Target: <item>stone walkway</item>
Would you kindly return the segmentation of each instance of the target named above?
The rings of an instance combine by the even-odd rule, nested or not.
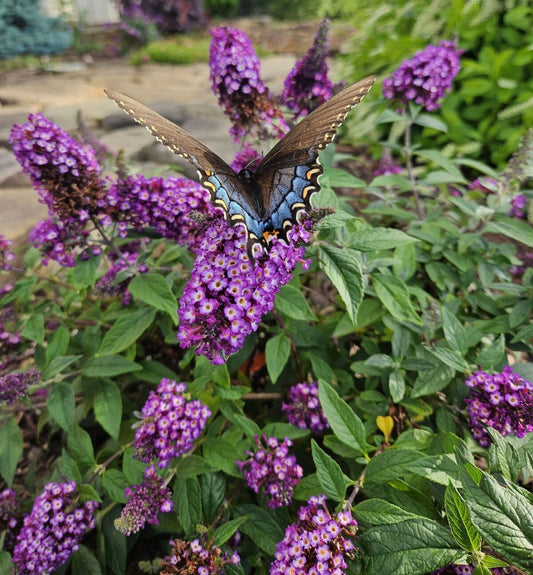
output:
[[[185,168],[185,174],[195,177],[186,164],[155,141],[145,129],[134,124],[103,93],[104,88],[125,93],[139,100],[182,126],[229,162],[237,149],[228,134],[230,123],[219,107],[210,87],[208,66],[204,63],[187,66],[175,66],[151,64],[136,68],[120,62],[106,62],[64,72],[17,76],[15,80],[0,86],[0,100],[8,103],[0,107],[0,234],[14,240],[23,240],[31,227],[46,215],[46,209],[40,204],[28,178],[24,175],[9,148],[8,137],[13,124],[26,122],[29,113],[40,112],[71,133],[76,130],[76,113],[81,110],[84,121],[111,150],[124,149],[130,165],[147,175],[161,173],[162,165],[175,163]],[[262,59],[262,78],[274,93],[280,93],[285,77],[295,62],[295,56],[279,55]]]

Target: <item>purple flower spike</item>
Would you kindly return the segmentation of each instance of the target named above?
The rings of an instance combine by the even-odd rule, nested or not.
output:
[[[329,54],[329,44],[330,22],[326,18],[321,24],[316,35],[312,46],[301,60],[296,63],[293,69],[286,78],[281,96],[281,100],[287,107],[295,112],[295,119],[308,114],[323,103],[330,99],[334,93],[344,87],[344,82],[334,85],[328,77],[328,69],[327,58]]]
[[[143,529],[146,523],[153,524],[158,524],[159,522],[157,517],[159,512],[168,512],[172,510],[173,505],[171,492],[161,476],[157,475],[156,470],[154,466],[148,466],[144,473],[144,478],[141,484],[131,487],[127,487],[125,491],[127,502],[122,511],[120,518],[115,520],[115,526],[119,531],[127,536],[138,532]]]
[[[243,169],[248,169],[253,172],[256,170],[262,159],[262,156],[248,144],[246,142],[242,149],[236,154],[231,166],[234,171],[238,173]]]
[[[289,505],[292,500],[294,488],[300,481],[303,476],[303,468],[297,464],[295,455],[289,455],[289,448],[293,445],[291,440],[286,437],[281,444],[276,438],[263,435],[263,440],[266,446],[262,444],[258,437],[255,438],[257,448],[256,452],[244,451],[250,458],[244,461],[238,461],[237,465],[243,473],[248,486],[257,494],[261,489],[269,497],[268,506],[274,508]]]
[[[507,214],[511,216],[517,218],[525,218],[527,213],[527,200],[525,194],[518,194],[511,200],[511,208]]]
[[[383,94],[386,99],[394,99],[406,105],[411,100],[429,112],[434,111],[440,108],[440,100],[451,90],[452,82],[460,68],[459,57],[462,51],[458,49],[454,42],[444,40],[438,45],[429,45],[424,50],[417,52],[413,58],[405,61],[393,72],[392,76],[383,80]]]
[[[233,125],[230,132],[235,141],[238,141],[252,131],[257,138],[264,139],[269,137],[280,138],[288,131],[280,110],[274,103],[274,99],[260,78],[260,62],[248,37],[240,30],[227,27],[220,27],[211,30],[212,40],[210,47],[210,74],[213,92],[219,97],[219,103],[230,117]]]
[[[142,421],[136,431],[135,440],[135,456],[142,461],[147,462],[158,459],[157,465],[161,468],[167,468],[171,459],[187,453],[193,449],[195,440],[201,435],[207,421],[211,414],[210,410],[199,400],[188,401],[186,397],[186,384],[163,378],[157,388],[157,391],[151,391],[146,402],[141,411]]]
[[[40,373],[36,368],[31,368],[25,372],[9,373],[0,377],[0,402],[5,402],[9,405],[11,405],[23,397],[26,393],[29,386],[39,383],[40,379]]]
[[[309,429],[315,433],[320,433],[326,429],[330,428],[320,404],[318,393],[318,386],[317,382],[310,383],[302,382],[291,387],[288,392],[287,401],[282,403],[282,410],[287,416],[288,421],[292,424],[302,429]]]
[[[9,246],[11,246],[13,242],[9,240],[0,234],[0,271],[9,271],[13,265],[11,263],[14,259],[14,253],[9,250]]]
[[[294,227],[289,233],[289,245],[273,236],[268,253],[254,255],[254,265],[250,262],[246,249],[246,238],[243,226],[229,227],[225,220],[220,219],[213,222],[207,231],[196,258],[189,282],[185,286],[178,311],[180,319],[178,339],[182,347],[187,348],[197,344],[196,353],[207,356],[213,364],[223,364],[227,357],[241,348],[247,335],[256,330],[263,315],[272,309],[278,290],[291,279],[293,269],[303,256],[305,247],[296,247],[298,242],[305,243],[309,241],[309,234],[302,225]]]
[[[284,537],[277,546],[275,558],[270,567],[269,575],[285,575],[289,573],[311,575],[343,575],[347,566],[345,557],[352,558],[356,550],[352,540],[357,528],[357,522],[352,516],[351,511],[341,511],[332,515],[325,504],[325,495],[311,497],[306,506],[300,508],[297,521],[286,528]]]
[[[76,499],[76,483],[73,481],[64,483],[48,483],[45,487],[43,492],[35,501],[31,513],[24,518],[23,526],[16,539],[16,543],[13,553],[13,563],[17,574],[47,575],[66,562],[70,555],[76,551],[86,532],[95,527],[96,523],[93,515],[98,503],[91,501],[80,504]]]
[[[491,374],[480,370],[474,373],[466,380],[465,385],[471,389],[469,398],[464,400],[468,408],[469,425],[473,436],[482,447],[490,446],[491,440],[486,428],[491,426],[504,436],[513,434],[520,438],[529,432],[533,432],[533,384],[523,378],[508,366],[501,373]]]

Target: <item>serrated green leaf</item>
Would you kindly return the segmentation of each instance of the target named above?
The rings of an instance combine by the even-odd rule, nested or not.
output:
[[[122,399],[120,390],[115,382],[107,379],[98,380],[94,385],[95,390],[94,397],[94,410],[96,419],[100,424],[114,439],[118,438],[122,416]]]
[[[174,509],[178,516],[180,523],[186,534],[191,534],[195,532],[197,527],[202,521],[202,492],[199,481],[196,477],[184,479],[177,477],[174,483],[173,496]]]
[[[410,575],[427,573],[457,560],[464,554],[463,550],[457,548],[455,541],[447,530],[435,521],[420,517],[386,525],[381,525],[370,529],[361,534],[359,541],[364,553],[365,573],[371,574],[386,573],[397,575]]]
[[[126,349],[138,340],[141,335],[149,328],[156,316],[156,311],[151,308],[145,308],[134,312],[121,316],[109,331],[105,335],[98,350],[97,355],[102,356],[115,355]]]
[[[408,244],[419,241],[415,238],[408,235],[400,230],[388,228],[368,228],[360,230],[352,234],[350,238],[349,245],[353,249],[364,252],[380,250],[394,249],[399,246]]]
[[[359,261],[355,252],[349,249],[341,249],[326,245],[321,245],[318,250],[318,263],[320,268],[328,277],[337,290],[346,307],[346,310],[354,326],[357,320],[357,314],[363,295],[363,286],[362,273]]]
[[[18,462],[22,454],[23,448],[23,438],[21,430],[13,417],[7,417],[4,424],[0,429],[0,473],[6,482],[8,486],[11,486],[16,470]]]
[[[215,545],[220,547],[231,537],[232,537],[237,530],[242,524],[248,520],[248,516],[241,516],[220,525],[215,531],[213,536]]]
[[[200,476],[202,507],[205,519],[209,524],[217,514],[225,498],[226,482],[223,475],[219,473],[207,473]]]
[[[213,471],[213,467],[202,457],[193,454],[186,457],[179,458],[178,462],[176,476],[183,478],[192,477]]]
[[[143,370],[142,366],[120,355],[109,355],[111,356],[95,357],[91,358],[82,366],[82,373],[85,377],[94,378],[112,377],[126,373],[134,372]]]
[[[275,383],[282,372],[290,356],[291,345],[290,340],[285,333],[280,333],[266,341],[265,352],[267,369],[272,383]]]
[[[456,488],[451,483],[446,487],[444,503],[448,521],[452,534],[459,545],[467,551],[471,552],[480,550],[482,540],[480,534],[475,528],[470,519],[467,506]]]
[[[311,442],[313,460],[315,464],[317,477],[324,491],[328,498],[338,502],[343,501],[346,490],[346,487],[353,481],[346,477],[338,463],[323,450],[318,445],[313,439]]]
[[[65,431],[70,432],[74,429],[75,399],[74,392],[70,384],[63,382],[59,382],[52,387],[47,399],[47,406],[51,415],[58,425]]]
[[[125,489],[129,486],[128,481],[122,471],[115,469],[107,469],[102,476],[102,485],[107,496],[113,501],[120,503],[126,503]]]
[[[485,228],[485,233],[495,233],[502,234],[516,241],[533,248],[533,227],[519,219],[501,216],[495,216],[495,220],[489,223]]]
[[[416,515],[405,510],[398,506],[383,500],[373,498],[362,501],[355,506],[353,510],[356,517],[360,520],[372,525],[380,525],[398,523],[410,519],[416,518]]]
[[[275,307],[278,311],[286,316],[297,320],[306,321],[317,321],[317,317],[310,308],[308,303],[301,291],[292,285],[284,285],[276,297],[275,303]]]
[[[418,325],[422,325],[422,321],[414,309],[410,300],[409,290],[404,282],[395,276],[377,273],[372,275],[373,285],[377,296],[393,317],[400,321],[405,321],[414,323]]]
[[[361,420],[342,398],[341,399],[333,387],[323,380],[319,380],[319,400],[328,422],[333,432],[338,439],[350,447],[368,457],[368,450],[369,446],[366,440],[366,431],[363,423]]]
[[[148,273],[136,276],[129,284],[128,289],[133,296],[137,299],[143,301],[154,308],[168,313],[176,326],[178,322],[177,312],[178,304],[176,298],[168,284],[164,276],[156,273]]]
[[[257,546],[271,556],[275,554],[276,546],[283,537],[283,531],[272,518],[267,511],[257,506],[250,504],[244,504],[235,506],[235,512],[240,516],[247,516],[248,520],[241,525],[240,530],[246,535],[252,539]]]

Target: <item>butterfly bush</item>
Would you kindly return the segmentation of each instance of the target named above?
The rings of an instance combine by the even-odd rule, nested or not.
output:
[[[302,382],[291,387],[288,392],[286,402],[282,402],[282,410],[286,415],[289,422],[294,425],[302,429],[309,429],[315,433],[320,433],[326,429],[330,428],[320,404],[317,382],[308,383]]]
[[[327,58],[329,54],[329,44],[330,22],[326,18],[319,27],[312,46],[301,60],[297,61],[294,67],[285,80],[281,98],[282,102],[291,110],[295,112],[294,119],[306,115],[331,98],[334,93],[344,87],[344,83],[333,84],[328,76],[328,69]]]
[[[40,382],[40,373],[36,368],[31,368],[25,372],[21,372],[9,373],[0,377],[0,402],[4,402],[11,405],[21,398],[23,398],[26,393],[29,386]]]
[[[349,510],[339,512],[332,515],[325,504],[326,496],[311,496],[307,505],[300,508],[297,521],[286,528],[284,537],[277,546],[273,562],[270,568],[269,575],[286,575],[290,573],[297,575],[342,575],[347,567],[346,558],[353,558],[355,550],[353,540],[357,527],[357,522]]]
[[[470,428],[473,436],[482,447],[487,447],[492,443],[486,428],[491,427],[498,431],[502,436],[513,434],[520,438],[533,431],[533,384],[523,378],[508,365],[501,373],[491,374],[481,370],[475,372],[466,380],[465,384],[470,390],[469,396],[465,401],[467,408]]]
[[[255,439],[257,450],[244,452],[251,457],[243,461],[237,461],[238,468],[242,471],[247,484],[256,494],[262,490],[269,499],[267,505],[272,508],[290,505],[292,500],[294,489],[303,476],[303,468],[297,464],[296,457],[289,454],[289,449],[293,444],[289,438],[285,438],[280,444],[278,438],[263,436],[261,441],[256,435]]]
[[[141,420],[136,430],[134,446],[135,450],[135,457],[147,463],[157,459],[157,465],[161,468],[168,467],[171,459],[185,454],[192,450],[195,440],[201,435],[207,421],[211,414],[210,410],[199,400],[188,400],[184,383],[163,378],[155,391],[151,391],[141,411]]]
[[[9,248],[13,243],[12,241],[6,238],[0,233],[0,271],[9,271],[12,266],[12,262],[14,259],[14,254]]]
[[[48,483],[45,487],[43,493],[36,498],[31,513],[24,518],[23,525],[16,539],[16,543],[13,552],[13,563],[16,575],[47,575],[58,567],[64,564],[73,552],[79,548],[79,544],[87,532],[95,527],[94,513],[97,507],[97,503],[93,501],[79,503],[76,498],[76,481],[61,483]]]
[[[253,265],[246,252],[246,235],[243,226],[230,227],[225,220],[217,219],[207,230],[199,249],[187,284],[181,297],[178,312],[180,320],[178,339],[182,347],[187,348],[196,345],[196,353],[208,357],[213,364],[223,364],[228,356],[241,348],[247,335],[257,329],[262,316],[273,308],[275,298],[280,288],[288,282],[297,263],[301,262],[306,266],[309,262],[302,262],[305,248],[297,244],[309,242],[310,234],[303,225],[293,227],[288,234],[288,244],[273,237],[268,251],[260,255],[256,252]]]
[[[211,30],[212,40],[210,47],[210,75],[213,91],[218,97],[218,101],[232,121],[230,133],[237,142],[250,132],[260,139],[271,137],[280,138],[287,132],[288,128],[274,99],[260,77],[260,61],[254,50],[251,42],[244,32],[231,27],[219,27]]]
[[[460,65],[459,57],[462,52],[453,41],[443,40],[437,45],[429,45],[423,50],[417,52],[413,58],[406,60],[393,73],[391,77],[386,78],[383,82],[383,94],[386,99],[395,100],[403,104],[408,104],[410,100],[430,112],[440,109],[442,99],[451,89],[453,80],[459,71]]]
[[[474,575],[475,567],[473,564],[465,565],[450,564],[437,570],[432,572],[430,575]],[[505,568],[493,568],[488,571],[493,575],[513,575],[513,570]]]
[[[145,469],[143,482],[139,484],[125,489],[126,503],[119,518],[115,520],[115,527],[122,533],[128,536],[143,529],[146,523],[158,525],[158,512],[166,513],[171,511],[173,506],[172,497],[172,493],[162,477],[157,474],[155,466],[151,465]]]
[[[185,541],[177,539],[171,542],[171,554],[163,559],[161,567],[160,575],[183,575],[188,573],[198,575],[218,575],[224,573],[224,565],[229,564],[238,565],[241,560],[237,552],[234,552],[230,555],[222,550],[216,545],[212,541],[208,541],[205,532],[201,537],[190,541]]]

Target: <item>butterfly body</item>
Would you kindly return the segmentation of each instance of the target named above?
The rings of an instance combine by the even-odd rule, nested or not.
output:
[[[175,153],[187,159],[197,170],[202,185],[209,191],[212,203],[222,209],[231,225],[244,225],[247,234],[249,251],[254,243],[266,244],[268,235],[273,233],[286,240],[288,231],[296,221],[299,213],[310,209],[310,197],[320,189],[318,179],[322,172],[318,155],[332,140],[347,114],[369,91],[375,80],[375,76],[370,76],[344,89],[311,113],[286,134],[263,159],[254,173],[246,168],[237,173],[221,158],[183,129],[152,110],[129,97],[106,90],[106,94],[137,122],[143,125],[161,142]]]

